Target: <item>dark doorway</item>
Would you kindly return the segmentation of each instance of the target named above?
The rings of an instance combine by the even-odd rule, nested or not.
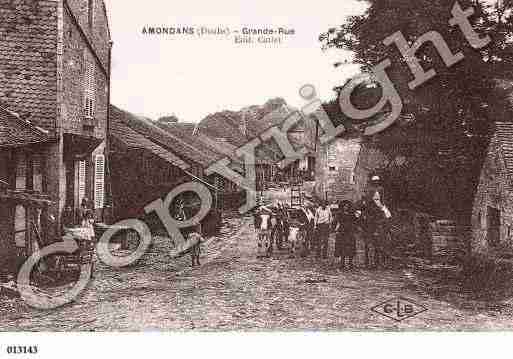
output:
[[[499,244],[500,240],[500,236],[501,216],[500,210],[492,207],[488,207],[487,212],[487,224],[488,230],[487,235],[487,239],[489,246],[495,246]]]

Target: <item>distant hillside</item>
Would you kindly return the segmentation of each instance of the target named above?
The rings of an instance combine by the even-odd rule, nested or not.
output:
[[[296,110],[291,107],[281,98],[268,100],[263,106],[255,105],[247,107],[244,115],[243,110],[235,111],[227,110],[209,115],[199,123],[199,127],[200,131],[213,138],[225,138],[237,146],[243,145],[247,140],[257,136],[266,129],[274,125],[281,123],[286,117],[288,112]],[[279,111],[279,115],[270,117],[266,116],[276,110]],[[244,117],[245,119],[246,134],[243,133],[244,125]]]
[[[292,113],[296,111],[296,109],[288,105],[284,99],[280,98],[269,99],[264,105],[255,105],[247,107],[245,110],[233,111],[228,110],[212,114],[208,116],[200,122],[198,127],[200,132],[214,139],[220,139],[225,140],[235,146],[242,146],[250,140],[257,137],[267,129],[272,126],[279,125]],[[283,158],[282,154],[277,144],[273,141],[269,141],[257,149],[257,155],[260,159],[267,158],[274,162]],[[307,136],[311,136],[312,130],[301,121],[296,128],[298,130],[306,130]],[[302,146],[303,144],[288,136],[294,146]]]

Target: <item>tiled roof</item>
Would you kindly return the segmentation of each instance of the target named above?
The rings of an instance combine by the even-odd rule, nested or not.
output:
[[[513,123],[497,122],[495,125],[495,136],[502,150],[503,155],[506,169],[508,177],[511,179],[511,183],[513,183]]]
[[[241,161],[235,154],[236,147],[228,143],[222,144],[219,143],[198,131],[196,134],[193,134],[196,124],[192,123],[156,123],[156,125],[171,135],[177,137],[186,142],[192,147],[199,151],[205,156],[213,160],[212,162],[228,157],[232,160],[231,165],[238,170],[242,170]]]
[[[190,166],[171,152],[154,143],[142,135],[128,127],[120,118],[124,114],[120,111],[114,110],[111,113],[111,122],[110,126],[111,134],[114,138],[124,144],[129,149],[144,149],[151,152],[159,157],[184,170],[190,168]]]
[[[111,106],[111,112],[120,114],[119,119],[121,121],[130,128],[162,147],[172,152],[186,162],[190,164],[195,163],[204,167],[205,168],[218,159],[210,153],[205,154],[200,151],[196,147],[191,145],[178,136],[173,135],[158,127],[155,123],[148,119],[127,112],[119,109],[114,106]]]
[[[41,0],[23,3],[11,1],[2,1],[0,13],[0,106],[6,107],[22,115],[31,114],[34,122],[48,130],[53,130],[55,126],[55,119],[57,115],[57,63],[56,59],[57,19],[57,2],[53,0]]]
[[[201,121],[199,125],[201,132],[213,138],[226,138],[229,142],[238,147],[243,145],[246,141],[246,140],[241,132],[239,127],[240,125],[235,117],[236,113],[229,111],[225,111],[210,115]]]
[[[237,147],[227,141],[221,141],[218,139],[214,139],[200,132],[197,135],[198,138],[217,152],[229,157],[235,162],[242,163],[242,160],[236,156],[235,152],[237,149]]]
[[[50,141],[51,139],[48,132],[34,125],[30,122],[22,119],[15,114],[0,107],[0,147],[16,147]]]
[[[209,159],[213,162],[222,158],[224,156],[219,153],[214,151],[208,146],[201,141],[195,136],[193,134],[194,124],[175,123],[163,124],[157,122],[154,124],[171,136],[180,139],[196,150],[201,152],[205,157]]]

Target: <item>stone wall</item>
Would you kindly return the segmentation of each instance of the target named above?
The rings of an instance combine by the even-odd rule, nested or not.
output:
[[[61,107],[63,120],[63,126],[66,132],[81,134],[83,130],[83,120],[85,116],[84,107],[84,97],[85,65],[86,60],[91,61],[95,64],[95,125],[94,136],[98,138],[105,138],[107,124],[108,78],[101,65],[95,58],[86,41],[69,12],[65,11],[64,14],[63,34],[64,38],[63,71],[63,103]]]
[[[316,179],[315,193],[318,198],[324,199],[327,191],[329,201],[334,201],[347,200],[356,201],[360,199],[356,190],[355,173],[355,169],[361,146],[359,139],[347,139],[337,138],[328,145],[322,147],[317,151],[315,179]],[[333,152],[328,157],[328,151]]]
[[[109,61],[108,56],[110,37],[108,18],[105,9],[104,0],[94,0],[90,2],[93,4],[93,21],[91,25],[89,23],[88,7],[90,0],[64,0],[67,4],[73,16],[89,41],[97,54],[103,67],[108,70]]]
[[[488,213],[488,207],[499,209],[501,214],[500,241],[501,245],[513,248],[513,192],[508,183],[512,179],[507,177],[504,166],[504,159],[496,138],[493,138],[490,144],[487,156],[483,166],[473,208],[472,221],[472,251],[477,252],[487,252],[490,250],[487,239],[488,223],[487,219]]]

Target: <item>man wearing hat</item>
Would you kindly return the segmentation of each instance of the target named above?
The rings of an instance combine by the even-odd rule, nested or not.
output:
[[[384,204],[382,191],[375,187],[369,193],[365,206],[365,222],[366,250],[366,262],[367,266],[370,264],[369,247],[373,247],[374,251],[374,267],[381,266],[385,267],[388,259],[387,254],[387,249],[389,245],[388,241],[389,237],[388,229],[388,225],[392,215],[388,207]]]
[[[316,211],[315,216],[314,224],[317,235],[317,257],[322,256],[325,260],[328,256],[328,242],[330,227],[333,221],[333,217],[329,206],[327,201],[323,201]]]

